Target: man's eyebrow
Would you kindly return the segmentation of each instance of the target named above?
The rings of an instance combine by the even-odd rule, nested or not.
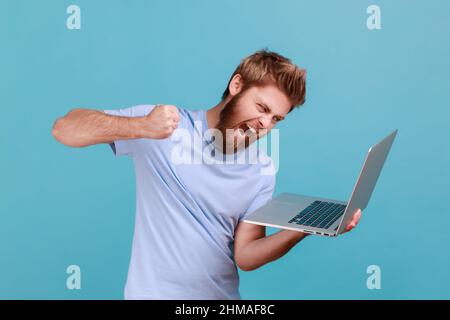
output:
[[[261,104],[262,105],[266,108],[271,112],[272,112],[272,108],[271,108],[263,101],[259,99],[257,99],[257,103]],[[280,121],[285,119],[285,117],[284,116],[275,114],[275,116],[279,117],[280,119]]]

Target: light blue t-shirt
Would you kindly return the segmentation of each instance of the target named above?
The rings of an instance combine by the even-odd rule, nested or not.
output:
[[[116,140],[111,145],[116,156],[129,155],[134,161],[136,180],[136,216],[131,258],[125,290],[125,299],[240,299],[238,271],[233,257],[233,245],[235,229],[241,219],[264,204],[271,199],[275,184],[275,175],[266,172],[274,172],[272,162],[266,153],[258,155],[261,161],[250,163],[219,163],[211,164],[204,161],[193,162],[174,160],[174,155],[179,155],[180,150],[189,154],[200,144],[206,150],[213,145],[205,132],[208,128],[204,109],[194,111],[178,108],[180,119],[178,128],[171,137],[159,140],[153,139]],[[106,114],[129,117],[146,116],[155,105],[140,105],[134,107],[115,110],[104,110]],[[189,132],[195,143],[189,143],[184,140],[177,140],[175,132],[181,131]],[[213,151],[212,158],[224,156],[220,151]],[[240,152],[231,157],[237,157]]]

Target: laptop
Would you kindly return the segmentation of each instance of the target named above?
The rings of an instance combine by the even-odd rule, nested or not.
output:
[[[278,228],[298,231],[325,236],[336,236],[344,232],[347,225],[351,220],[354,212],[359,208],[364,211],[368,203],[398,130],[396,130],[369,149],[363,165],[349,200],[344,201],[312,196],[308,196],[290,193],[281,193],[266,204],[247,216],[243,221],[250,223]]]

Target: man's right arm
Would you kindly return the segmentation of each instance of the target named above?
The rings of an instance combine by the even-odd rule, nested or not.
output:
[[[56,120],[53,126],[52,133],[56,140],[65,145],[73,147],[83,147],[96,144],[105,143],[110,143],[116,140],[121,140],[145,138],[154,139],[163,139],[169,137],[178,125],[179,117],[176,106],[166,105],[158,105],[147,115],[140,117],[126,117],[109,115],[101,111],[86,109],[73,109],[66,115]]]

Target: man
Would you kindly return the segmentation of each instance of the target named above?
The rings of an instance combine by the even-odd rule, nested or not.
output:
[[[245,58],[234,72],[219,104],[208,110],[188,110],[169,105],[142,105],[124,109],[99,111],[76,108],[55,122],[52,134],[59,142],[72,147],[81,147],[102,143],[109,143],[116,155],[130,155],[134,161],[136,173],[136,217],[131,259],[125,291],[125,299],[240,299],[238,274],[236,265],[245,271],[253,270],[282,256],[307,235],[302,232],[283,230],[266,237],[265,227],[242,222],[243,218],[271,199],[275,184],[275,174],[262,174],[263,170],[274,166],[265,153],[256,163],[174,163],[174,150],[180,145],[171,135],[181,129],[202,141],[202,149],[212,145],[213,155],[223,159],[239,155],[283,120],[294,107],[302,105],[305,100],[306,71],[296,66],[288,59],[276,53],[263,50]],[[356,226],[362,213],[358,210],[347,227],[347,231]],[[181,149],[190,154],[198,152],[192,143],[184,143]],[[213,129],[222,134],[222,139],[216,139],[219,135],[207,135],[206,131]]]

